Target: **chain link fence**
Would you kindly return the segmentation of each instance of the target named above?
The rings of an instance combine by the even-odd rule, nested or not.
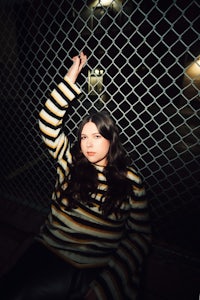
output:
[[[0,0],[0,56],[1,86],[0,90],[1,108],[1,146],[0,150],[1,160],[1,186],[0,191],[3,198],[14,200],[42,211],[48,210],[55,177],[55,166],[42,142],[38,127],[38,113],[52,88],[65,74],[71,63],[71,57],[83,50],[89,56],[88,63],[78,81],[85,94],[79,104],[75,104],[66,123],[70,130],[71,139],[74,140],[78,123],[82,116],[94,109],[108,109],[120,128],[122,141],[134,164],[144,178],[147,188],[153,224],[158,232],[168,225],[166,219],[184,209],[188,211],[199,208],[200,148],[199,142],[200,134],[199,114],[200,102],[199,92],[200,84],[200,45],[199,41],[200,23],[200,1],[164,1],[148,0],[137,1],[133,0],[93,1],[60,0],[6,1]]]

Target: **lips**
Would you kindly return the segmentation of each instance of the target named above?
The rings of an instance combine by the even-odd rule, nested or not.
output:
[[[95,152],[87,152],[87,155],[90,156],[94,156],[95,154]]]

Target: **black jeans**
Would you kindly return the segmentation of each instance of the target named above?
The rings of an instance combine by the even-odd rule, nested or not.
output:
[[[31,246],[17,263],[12,270],[1,279],[0,286],[0,299],[3,300],[84,300],[84,295],[88,292],[90,282],[99,274],[101,268],[85,269],[77,269],[64,261],[49,251],[46,247],[41,244],[36,242]]]

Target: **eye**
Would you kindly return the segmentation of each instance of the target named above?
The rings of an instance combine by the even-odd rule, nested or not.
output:
[[[82,137],[81,135],[81,140],[85,140],[86,138],[86,136],[84,134]]]
[[[101,135],[100,134],[96,134],[95,137],[96,139],[101,138]]]

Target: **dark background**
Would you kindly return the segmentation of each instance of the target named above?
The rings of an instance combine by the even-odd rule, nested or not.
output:
[[[156,275],[163,279],[169,286],[160,286],[161,299],[168,299],[163,296],[165,291],[170,289],[169,278],[173,273],[178,281],[173,281],[180,293],[170,293],[170,299],[187,299],[181,279],[182,274],[199,273],[200,229],[199,210],[200,147],[199,143],[200,131],[199,121],[200,107],[199,89],[200,85],[200,66],[197,60],[200,54],[199,32],[200,28],[200,1],[113,1],[108,7],[97,1],[50,1],[0,0],[0,85],[1,115],[0,182],[2,237],[8,229],[17,230],[7,242],[2,249],[2,260],[17,247],[19,240],[24,243],[30,232],[34,234],[48,212],[55,175],[55,166],[42,143],[38,127],[38,113],[50,90],[64,75],[71,62],[70,58],[82,50],[88,55],[88,63],[79,79],[79,83],[84,92],[79,104],[75,104],[66,123],[70,133],[70,138],[74,140],[78,122],[91,109],[107,109],[116,121],[120,129],[122,140],[132,162],[144,179],[148,195],[152,222],[154,255],[150,262],[151,280]],[[97,85],[90,85],[90,75],[95,69],[103,70],[103,78],[96,76]],[[198,289],[196,284],[199,279],[198,275],[192,278],[191,299],[197,299]],[[194,62],[197,72],[191,76],[190,70]],[[181,268],[173,263],[181,260]],[[167,269],[167,273],[163,273],[162,263]],[[19,239],[19,230],[24,231]],[[17,243],[13,246],[13,236]]]

